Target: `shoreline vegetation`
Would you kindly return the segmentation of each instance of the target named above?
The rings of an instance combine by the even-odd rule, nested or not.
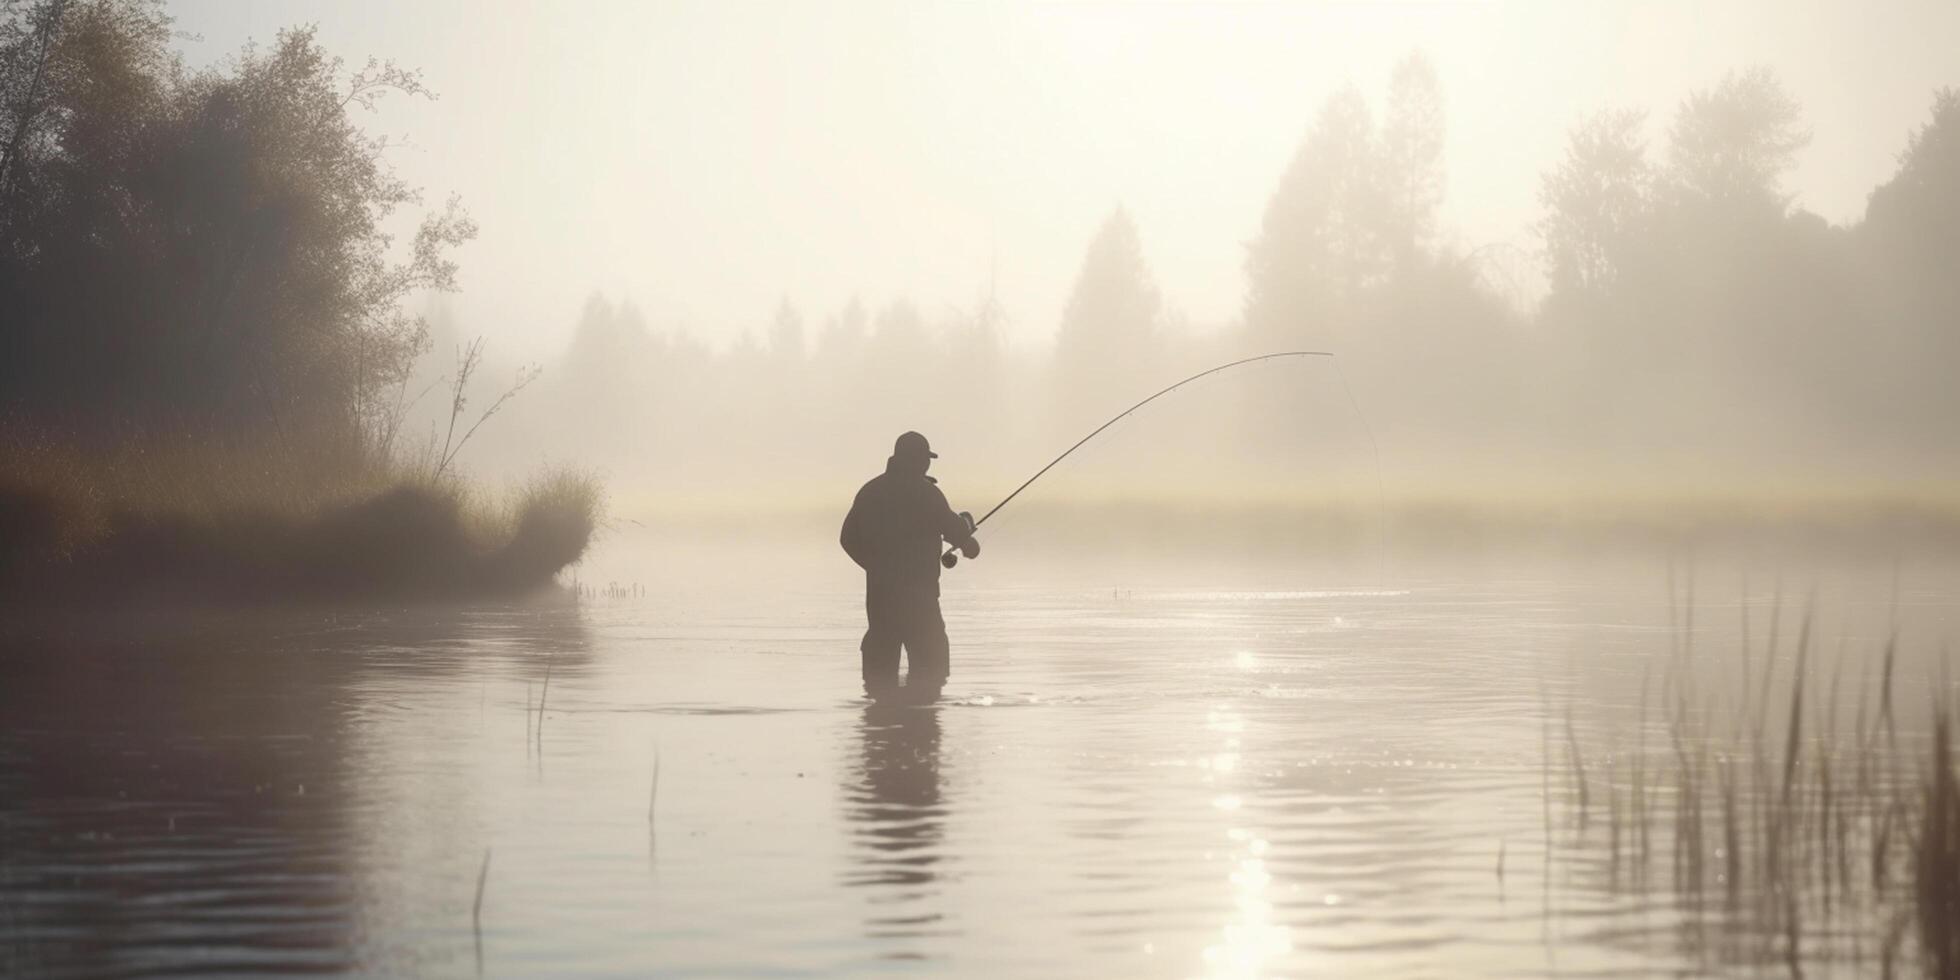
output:
[[[546,587],[560,570],[580,559],[602,519],[603,488],[593,475],[568,468],[547,469],[502,495],[487,494],[453,475],[432,476],[427,468],[390,465],[339,478],[316,472],[320,467],[266,453],[242,454],[229,463],[209,454],[184,454],[175,464],[153,465],[141,457],[104,464],[51,445],[32,450],[15,442],[0,469],[0,587],[16,601],[60,604],[186,600],[247,601],[424,600],[517,595]]]
[[[1841,635],[1832,654],[1816,621],[1815,599],[1798,611],[1778,586],[1766,612],[1744,597],[1739,649],[1697,650],[1693,583],[1678,591],[1670,573],[1670,656],[1663,672],[1643,672],[1634,724],[1576,724],[1570,699],[1558,718],[1547,695],[1542,741],[1546,855],[1567,876],[1580,876],[1611,892],[1668,896],[1683,919],[1684,950],[1705,965],[1788,963],[1793,976],[1806,964],[1877,966],[1880,976],[1960,977],[1960,765],[1955,758],[1953,685],[1948,650],[1932,663],[1901,669],[1895,593],[1893,627],[1876,649],[1847,649]]]

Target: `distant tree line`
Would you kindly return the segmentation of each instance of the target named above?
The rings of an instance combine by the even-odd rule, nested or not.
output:
[[[1196,409],[1158,413],[1151,431],[1197,463],[1167,474],[1159,461],[1137,469],[1171,481],[1208,466],[1292,457],[1311,469],[1329,428],[1357,428],[1339,386],[1350,378],[1395,460],[1432,461],[1439,475],[1484,467],[1509,480],[1508,463],[1529,459],[1601,480],[1666,482],[1699,467],[1732,477],[1763,468],[1827,484],[1955,474],[1960,383],[1960,94],[1935,92],[1930,117],[1904,140],[1897,173],[1872,192],[1864,219],[1840,227],[1796,206],[1784,180],[1809,138],[1798,103],[1766,68],[1736,71],[1685,97],[1649,147],[1645,112],[1609,108],[1579,122],[1539,186],[1544,211],[1527,248],[1464,245],[1441,232],[1438,214],[1447,192],[1445,99],[1430,64],[1412,55],[1392,70],[1380,119],[1358,88],[1339,90],[1320,108],[1279,181],[1245,253],[1246,299],[1237,321],[1195,330],[1164,301],[1145,258],[1145,232],[1120,207],[1093,233],[1048,349],[1020,350],[1001,342],[1002,310],[989,299],[930,318],[903,301],[874,313],[855,300],[806,338],[802,317],[784,302],[767,328],[720,354],[601,300],[587,309],[538,431],[554,416],[626,419],[577,436],[587,451],[632,469],[664,452],[663,473],[701,473],[700,461],[806,474],[839,457],[857,462],[893,426],[929,428],[1007,468],[1035,460],[1160,383],[1233,355],[1298,347],[1337,349],[1345,376],[1307,369],[1263,371]]]
[[[372,61],[354,72],[321,51],[310,29],[283,32],[268,50],[249,48],[222,69],[190,70],[171,52],[172,25],[158,0],[16,0],[0,7],[0,344],[0,417],[11,424],[49,427],[75,438],[144,439],[184,433],[238,432],[359,454],[374,452],[399,421],[402,385],[428,342],[427,327],[402,304],[420,291],[453,289],[456,269],[449,252],[476,228],[453,201],[424,219],[401,260],[384,228],[396,211],[419,203],[418,193],[390,173],[385,141],[364,134],[352,116],[386,95],[427,96],[418,74]]]
[[[1960,93],[1946,88],[1934,94],[1929,119],[1906,138],[1896,174],[1871,192],[1863,220],[1839,227],[1793,204],[1783,180],[1809,139],[1798,104],[1765,68],[1733,73],[1683,101],[1668,124],[1661,153],[1649,151],[1640,110],[1603,110],[1572,131],[1564,158],[1542,181],[1545,217],[1539,226],[1552,290],[1539,315],[1546,332],[1577,343],[1585,375],[1599,385],[1593,397],[1667,419],[1689,438],[1702,431],[1668,406],[1717,411],[1716,432],[1731,418],[1767,443],[1763,449],[1799,455],[1820,445],[1886,445],[1920,451],[1935,463],[1960,446],[1951,423],[1960,407],[1953,371],[1960,357],[1960,155]]]

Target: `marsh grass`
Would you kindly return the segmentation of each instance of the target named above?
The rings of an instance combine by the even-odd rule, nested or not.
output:
[[[1816,964],[1847,966],[1860,975],[1960,977],[1960,767],[1954,753],[1952,689],[1943,652],[1937,677],[1925,677],[1927,724],[1902,728],[1896,709],[1899,646],[1896,623],[1875,659],[1840,646],[1827,666],[1819,652],[1814,600],[1805,604],[1790,650],[1781,650],[1784,607],[1780,587],[1771,605],[1766,646],[1751,652],[1746,601],[1740,657],[1703,663],[1693,656],[1692,613],[1671,609],[1669,659],[1658,698],[1650,698],[1651,676],[1643,680],[1630,753],[1612,750],[1628,741],[1622,732],[1602,731],[1609,750],[1588,752],[1567,705],[1563,751],[1546,748],[1546,769],[1558,769],[1565,854],[1604,853],[1605,885],[1613,891],[1667,889],[1682,923],[1683,941],[1700,955],[1731,963],[1781,966],[1797,976]],[[1670,860],[1660,868],[1650,835],[1664,835]],[[1666,744],[1649,750],[1650,728]],[[1603,812],[1594,820],[1593,799],[1604,799]]]
[[[14,595],[36,599],[173,599],[404,598],[514,592],[540,586],[581,556],[601,520],[604,502],[600,484],[590,473],[550,470],[502,496],[476,491],[452,473],[438,479],[420,464],[368,461],[351,452],[289,450],[278,443],[230,444],[215,439],[187,440],[180,447],[150,439],[117,447],[81,447],[12,430],[0,432],[0,580]]]

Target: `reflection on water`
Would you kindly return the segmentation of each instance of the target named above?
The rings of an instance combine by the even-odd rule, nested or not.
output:
[[[0,973],[90,976],[176,972],[312,972],[356,969],[365,916],[357,866],[364,846],[349,805],[365,792],[357,742],[371,717],[400,709],[386,691],[419,687],[485,655],[524,658],[550,650],[579,650],[584,638],[574,610],[536,610],[512,615],[495,612],[257,618],[174,616],[112,626],[86,621],[46,623],[7,636],[0,693],[0,856]],[[457,810],[470,805],[464,786],[441,804]]]
[[[1744,671],[1729,655],[1744,622],[1730,596],[1701,596],[1692,655],[1671,638],[1665,588],[1645,571],[1631,579],[1525,576],[1348,590],[1309,581],[1266,590],[949,589],[956,684],[937,708],[866,708],[855,699],[861,608],[849,582],[824,592],[699,588],[579,605],[7,625],[0,659],[0,973],[37,976],[307,972],[468,976],[476,971],[472,902],[484,850],[494,852],[481,911],[486,975],[921,975],[1630,977],[1787,969],[1788,940],[1725,942],[1757,927],[1738,917],[1682,904],[1666,882],[1680,790],[1650,770],[1639,803],[1651,827],[1652,887],[1638,887],[1631,822],[1614,857],[1610,808],[1633,806],[1622,763],[1646,727],[1648,756],[1669,757],[1667,665],[1705,657],[1698,685]],[[1828,581],[1813,633],[1850,691],[1890,628],[1890,570]],[[1903,590],[1899,691],[1937,690],[1935,657],[1907,658],[1955,634],[1957,588],[1929,576]],[[1837,900],[1802,921],[1806,974],[1861,975],[1881,948]],[[1591,776],[1590,824],[1573,824],[1576,780],[1560,775],[1566,704]],[[1924,738],[1917,716],[1899,712],[1899,738]],[[1735,699],[1712,687],[1697,701],[1715,711]],[[1749,671],[1764,671],[1762,614]],[[1832,796],[1854,776],[1834,760]],[[1837,724],[1871,730],[1848,706]],[[1701,812],[1720,827],[1719,794]]]
[[[908,940],[950,932],[937,883],[943,861],[946,808],[941,796],[939,707],[865,706],[859,728],[863,752],[852,770],[854,781],[846,787],[847,815],[853,824],[854,862],[844,881],[876,890],[870,899],[872,913],[865,923],[865,937],[891,958],[915,958],[921,954],[905,945]]]
[[[1207,761],[1216,793],[1212,804],[1230,823],[1224,835],[1227,843],[1224,853],[1232,899],[1231,915],[1223,928],[1221,941],[1202,950],[1207,975],[1216,978],[1250,978],[1265,976],[1271,967],[1280,963],[1291,949],[1290,928],[1275,919],[1272,897],[1273,880],[1266,863],[1269,842],[1245,824],[1245,800],[1235,792],[1245,726],[1238,712],[1218,709],[1209,717],[1206,729],[1221,739],[1218,752]],[[1250,651],[1238,651],[1233,666],[1246,671],[1252,670],[1256,659]]]

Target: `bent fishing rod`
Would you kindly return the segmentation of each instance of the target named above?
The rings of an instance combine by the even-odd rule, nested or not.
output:
[[[1042,476],[1074,452],[1119,421],[1157,399],[1199,379],[1239,366],[1273,359],[1295,357],[1334,357],[1333,352],[1317,351],[1282,351],[1237,360],[1192,375],[1148,396],[1102,424],[1047,464],[977,520],[972,522],[969,531],[975,531]],[[945,568],[951,569],[957,565],[959,556],[956,548],[950,548],[942,554],[940,561]]]

